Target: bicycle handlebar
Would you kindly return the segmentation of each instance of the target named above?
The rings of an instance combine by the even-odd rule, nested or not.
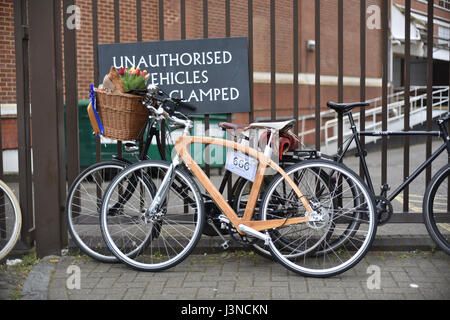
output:
[[[178,98],[173,98],[169,96],[157,87],[153,87],[148,90],[146,95],[143,100],[144,105],[155,115],[166,119],[174,123],[181,125],[185,127],[190,126],[191,121],[182,113],[175,109],[182,108],[186,108],[192,110],[196,110],[195,106]],[[180,117],[188,120],[184,120],[177,117],[176,114],[182,116]],[[156,108],[155,101],[157,106]]]
[[[193,111],[197,109],[195,105],[187,102],[183,99],[175,97],[171,97],[159,88],[155,86],[151,87],[147,90],[147,94],[146,97],[151,101],[144,101],[148,103],[149,102],[155,101],[165,109],[165,111],[172,115],[176,109],[183,108]]]

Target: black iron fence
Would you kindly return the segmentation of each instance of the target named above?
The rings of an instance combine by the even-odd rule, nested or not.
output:
[[[75,0],[54,0],[38,1],[14,0],[15,39],[17,72],[16,77],[19,153],[20,202],[24,215],[22,240],[29,244],[35,239],[39,257],[59,251],[67,242],[64,215],[66,189],[80,172],[78,130],[77,49],[75,31],[61,25],[61,15],[68,6],[75,4]],[[327,101],[321,101],[320,75],[321,43],[320,21],[321,5],[319,0],[315,0],[315,147],[320,150],[321,134],[321,108]],[[390,0],[381,0],[382,38],[382,129],[387,130],[388,80],[389,12]],[[293,118],[299,118],[299,0],[292,0],[292,17],[293,85]],[[268,1],[270,16],[270,119],[277,120],[276,59],[276,37],[275,1]],[[410,130],[410,37],[411,1],[405,1],[405,47],[404,66],[405,106],[404,129]],[[433,52],[433,1],[428,1],[427,74],[427,91],[428,95],[426,128],[431,129],[432,118]],[[344,0],[337,0],[338,36],[338,102],[344,102]],[[360,6],[360,101],[366,101],[366,65],[371,62],[366,60],[366,20],[367,2],[362,0]],[[253,93],[253,53],[254,41],[253,0],[248,0],[248,11],[238,13],[247,16],[248,26],[249,71],[251,106],[248,120],[255,121]],[[92,28],[94,72],[94,84],[99,85],[97,47],[99,42],[98,13],[98,0],[92,0]],[[388,153],[387,138],[383,136],[381,152],[381,183],[387,183]],[[394,220],[398,222],[412,222],[422,220],[409,212],[407,188],[404,193],[403,216]],[[164,0],[158,0],[158,18],[159,40],[165,40]],[[119,0],[114,0],[114,42],[120,42],[120,19]],[[142,42],[142,0],[136,0],[136,20],[137,40]],[[180,0],[180,39],[186,39],[186,0]],[[405,136],[403,174],[406,178],[410,172],[410,140]],[[208,38],[208,0],[202,0],[203,20],[198,22],[203,25],[203,38]],[[231,34],[231,19],[230,0],[225,0],[225,33],[228,38]],[[343,144],[343,120],[339,118],[338,145]],[[65,89],[66,117],[67,128],[64,136],[63,95]],[[365,113],[361,109],[360,129],[365,130]],[[97,160],[100,160],[100,139],[96,140]],[[426,156],[431,155],[431,140],[427,139]],[[31,136],[33,143],[33,176],[31,170]],[[207,132],[210,125],[209,116],[205,115],[205,128]],[[33,130],[30,129],[31,120],[30,101],[32,105]],[[431,175],[431,170],[427,168],[427,182]],[[63,29],[64,51],[61,45]],[[205,169],[208,174],[210,169],[207,165]],[[122,150],[119,142],[118,153]],[[65,76],[63,88],[63,68]],[[300,131],[297,123],[295,130]],[[34,196],[32,188],[34,183]]]

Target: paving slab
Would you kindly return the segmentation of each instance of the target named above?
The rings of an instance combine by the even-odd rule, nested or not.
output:
[[[370,251],[358,265],[343,274],[328,279],[305,278],[286,270],[277,263],[258,256],[252,252],[231,251],[190,256],[179,265],[171,269],[157,273],[137,272],[124,265],[114,265],[114,277],[109,277],[108,271],[93,273],[97,268],[105,268],[104,264],[88,257],[74,257],[70,256],[58,257],[57,262],[49,263],[49,259],[43,259],[33,268],[25,282],[22,294],[24,299],[103,300],[224,300],[231,299],[254,300],[322,300],[388,300],[429,299],[450,300],[450,257],[441,251],[429,252]],[[67,271],[70,266],[79,266],[80,286],[74,288],[72,278],[73,274]],[[373,282],[370,266],[379,267],[379,283]],[[225,267],[230,264],[239,264],[239,270],[232,272]],[[66,277],[55,277],[56,274],[66,274]],[[203,266],[202,270],[197,269],[199,265]]]

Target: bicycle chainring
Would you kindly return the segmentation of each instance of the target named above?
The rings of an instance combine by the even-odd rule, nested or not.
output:
[[[383,225],[387,223],[390,219],[393,213],[393,207],[390,201],[383,197],[379,196],[375,196],[377,212],[378,221],[378,225]]]
[[[219,209],[214,201],[208,196],[204,195],[204,204],[206,216],[206,220],[211,219],[216,227],[220,232],[223,236],[227,234],[227,230],[222,229],[221,226],[221,222],[219,218],[219,217],[222,213],[220,209]],[[207,223],[205,223],[205,226],[202,233],[208,236],[218,236],[217,231]]]

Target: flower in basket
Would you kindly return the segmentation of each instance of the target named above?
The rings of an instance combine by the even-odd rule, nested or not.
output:
[[[149,79],[149,75],[146,70],[143,71],[138,68],[132,68],[128,69],[121,67],[118,71],[123,83],[126,92],[134,90],[143,90],[147,88],[147,80]]]

